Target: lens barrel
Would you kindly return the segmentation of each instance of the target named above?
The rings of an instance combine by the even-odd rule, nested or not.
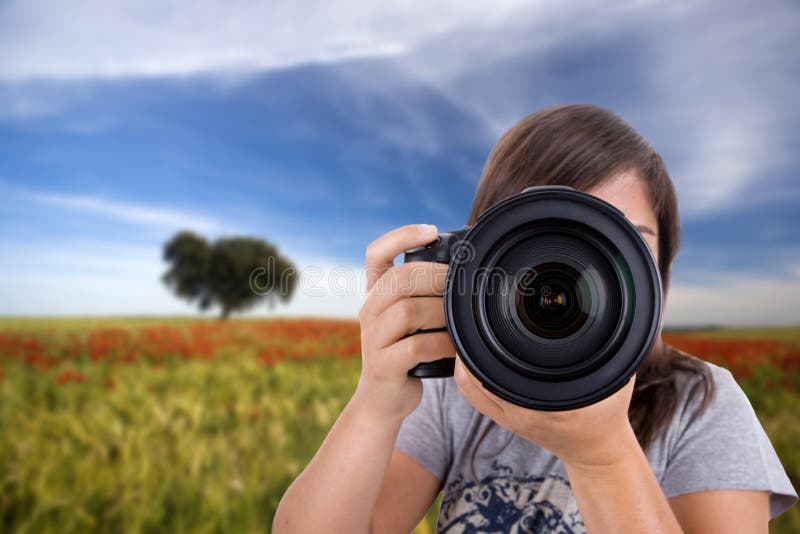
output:
[[[648,246],[636,228],[615,207],[591,195],[561,186],[532,187],[493,206],[478,218],[473,226],[456,233],[443,234],[435,244],[406,253],[406,262],[430,257],[442,262],[442,247],[447,246],[448,272],[444,296],[446,327],[462,361],[490,392],[518,405],[543,410],[568,410],[594,403],[621,388],[650,352],[660,330],[662,306],[662,286],[656,262]]]

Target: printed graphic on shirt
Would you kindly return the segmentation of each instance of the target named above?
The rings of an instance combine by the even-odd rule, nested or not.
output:
[[[586,529],[578,511],[568,480],[556,475],[543,476],[527,474],[514,474],[510,467],[500,464],[495,460],[492,464],[492,473],[478,482],[472,480],[466,481],[460,474],[447,486],[438,520],[437,532],[443,534],[500,533],[520,534],[525,533],[547,533],[572,534],[585,533]]]

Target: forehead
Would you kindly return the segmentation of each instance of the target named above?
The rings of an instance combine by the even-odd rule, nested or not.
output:
[[[613,205],[621,211],[635,226],[646,226],[657,232],[657,219],[652,207],[647,186],[634,172],[626,172],[617,175],[586,191],[591,194]]]

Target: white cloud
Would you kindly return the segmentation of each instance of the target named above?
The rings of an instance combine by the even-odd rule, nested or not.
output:
[[[389,105],[404,106],[391,97],[394,84],[424,84],[485,125],[488,138],[495,139],[534,107],[519,79],[494,76],[490,68],[505,58],[558,58],[558,48],[588,38],[597,40],[635,33],[649,38],[642,46],[642,84],[649,93],[632,96],[646,108],[618,110],[649,135],[658,150],[672,152],[681,164],[672,168],[685,216],[709,214],[751,200],[755,180],[787,161],[782,142],[800,112],[795,100],[800,88],[790,72],[800,15],[792,6],[776,9],[717,2],[600,4],[591,2],[463,2],[383,4],[352,1],[320,4],[201,1],[126,2],[21,0],[0,3],[0,92],[6,104],[0,104],[0,117],[38,116],[59,108],[57,91],[43,99],[28,91],[31,80],[81,80],[103,78],[188,75],[221,72],[232,75],[319,61],[333,62],[356,57],[392,58],[392,76],[377,76],[371,69],[349,64],[342,73],[361,89],[387,94]],[[112,258],[99,243],[96,250],[43,247],[41,257],[28,250],[27,256],[46,268],[7,262],[0,276],[0,313],[167,313],[192,311],[162,288],[158,247],[121,251]],[[797,322],[799,280],[738,278],[721,277],[714,284],[694,285],[676,282],[671,291],[666,321],[676,324]],[[33,193],[27,199],[47,206],[160,229],[187,227],[214,234],[227,228],[220,219],[167,206],[142,205],[98,196]],[[433,155],[441,148],[433,120],[414,108],[403,107],[407,124],[399,130],[396,124],[376,136]],[[362,297],[320,298],[300,294],[284,313],[354,315]],[[335,266],[333,259],[305,259],[299,264]],[[297,243],[288,230],[278,243]],[[759,185],[772,195],[768,179]]]
[[[94,247],[76,247],[72,244],[44,243],[37,246],[3,246],[2,255],[8,259],[0,270],[0,315],[23,315],[176,313],[185,313],[189,308],[171,296],[159,280],[164,269],[159,260],[160,250],[132,247],[127,250],[114,243],[96,243]]]
[[[197,314],[196,307],[172,295],[159,279],[167,267],[161,260],[159,246],[133,246],[101,241],[54,242],[37,245],[0,245],[0,256],[6,259],[0,270],[0,315],[8,315]],[[796,265],[785,277],[759,277],[745,274],[717,275],[696,283],[674,282],[670,287],[664,322],[665,326],[722,325],[727,326],[796,325],[800,319],[800,265]],[[365,297],[363,267],[317,256],[299,256],[296,262],[301,272],[300,283],[291,302],[270,310],[265,303],[245,313],[249,316],[319,316],[356,317]],[[215,315],[217,310],[213,309],[206,315]]]
[[[635,2],[609,5],[583,1],[555,6],[543,1],[516,16],[501,28],[461,28],[425,41],[395,61],[406,76],[370,78],[368,69],[344,67],[356,85],[376,92],[391,93],[392,85],[413,79],[446,97],[467,115],[484,123],[489,138],[495,141],[517,121],[540,106],[534,98],[563,103],[558,84],[571,84],[570,73],[538,69],[537,57],[545,64],[559,65],[560,51],[629,39],[636,51],[633,64],[612,65],[618,58],[608,57],[608,76],[627,69],[632,80],[641,82],[630,90],[630,104],[614,108],[652,141],[656,149],[665,154],[678,190],[683,216],[698,217],[730,210],[752,199],[752,193],[767,190],[780,169],[795,161],[790,139],[800,118],[795,95],[800,93],[800,81],[789,67],[797,62],[785,51],[796,49],[800,12],[791,6],[774,6],[773,10],[747,3],[706,1],[680,5],[666,2]],[[404,137],[420,140],[431,146],[429,128],[420,120],[412,122]],[[533,88],[528,68],[549,77]],[[518,74],[503,65],[509,57],[520,65]],[[595,79],[599,90],[606,86],[601,79]],[[586,99],[592,102],[592,93],[586,90]],[[583,90],[570,87],[569,95]]]
[[[703,283],[685,283],[677,282],[669,288],[664,324],[668,326],[690,326],[713,325],[737,326],[792,325],[800,324],[800,265],[796,265],[788,277],[782,278],[771,276],[760,277],[752,274],[720,275],[708,275],[708,279]]]
[[[800,17],[800,12],[789,5],[757,6],[747,3],[718,4],[707,2],[698,4],[692,9],[678,10],[658,22],[671,30],[654,42],[654,54],[650,75],[656,96],[668,106],[655,114],[672,132],[674,141],[664,140],[668,148],[680,152],[683,162],[672,169],[685,216],[707,215],[723,210],[729,210],[749,201],[749,193],[758,178],[765,180],[758,186],[769,189],[769,176],[794,159],[785,139],[800,117],[795,101],[800,88],[800,82],[789,66],[797,63],[787,51],[796,48]]]
[[[63,98],[63,94],[58,98],[53,98],[53,95],[47,95],[45,90],[33,90],[29,87],[22,87],[26,84],[0,85],[0,119],[25,119],[50,115],[59,112],[62,108],[60,102]]]
[[[389,4],[352,1],[334,2],[312,2],[280,1],[275,2],[203,0],[189,2],[177,0],[108,2],[99,0],[76,3],[63,0],[17,0],[0,5],[0,80],[13,81],[36,79],[110,78],[132,76],[184,75],[224,70],[237,71],[263,70],[311,62],[329,62],[358,57],[390,56],[404,53],[424,38],[462,26],[494,24],[510,15],[522,1],[425,2],[420,1]]]
[[[221,231],[224,227],[223,223],[212,218],[187,211],[171,208],[125,202],[94,196],[33,192],[25,192],[23,196],[36,203],[63,209],[77,211],[89,214],[97,215],[118,221],[173,229],[190,228],[197,231],[215,233]]]
[[[160,279],[167,266],[161,259],[159,246],[127,245],[111,242],[85,240],[64,242],[53,241],[36,245],[0,244],[0,254],[5,260],[0,268],[0,315],[189,314],[198,313],[196,306],[173,296]],[[323,316],[356,317],[365,296],[363,268],[354,265],[338,264],[329,259],[305,257],[296,262],[301,274],[294,298],[286,305],[278,305],[272,310],[264,303],[248,311],[247,315]],[[205,314],[215,315],[218,310],[213,309]]]
[[[216,216],[207,215],[201,207],[180,208],[164,204],[140,203],[92,195],[58,193],[44,190],[22,189],[0,181],[0,214],[4,212],[20,219],[35,213],[39,223],[57,227],[64,218],[52,209],[76,215],[69,218],[73,221],[86,216],[86,228],[97,227],[119,232],[125,236],[121,242],[114,243],[100,242],[91,231],[69,237],[70,248],[59,249],[65,265],[80,264],[83,258],[88,258],[86,266],[103,265],[123,260],[134,251],[142,258],[142,246],[131,243],[151,243],[155,248],[173,232],[186,229],[199,233],[210,239],[239,235],[261,236],[265,228],[269,229],[268,241],[294,261],[308,264],[347,263],[334,255],[320,258],[316,253],[320,243],[315,231],[309,233],[306,219],[292,213],[276,213],[251,205],[232,204]],[[10,234],[4,241],[0,241],[0,257],[36,257],[34,245],[16,243]],[[352,246],[351,238],[346,235],[332,235],[327,240],[330,245]],[[137,226],[136,239],[131,238],[126,224]],[[92,218],[104,218],[107,224],[100,223]],[[97,258],[90,254],[94,251],[98,252]],[[99,256],[105,250],[106,258]]]
[[[254,72],[319,61],[332,62],[361,57],[391,57],[391,67],[381,72],[357,64],[345,66],[340,72],[357,84],[357,90],[384,94],[389,105],[402,107],[406,120],[374,133],[378,138],[428,154],[438,154],[441,131],[429,122],[433,119],[392,99],[392,86],[419,83],[443,95],[466,114],[484,124],[490,143],[535,107],[527,88],[504,69],[503,76],[492,75],[491,68],[509,58],[553,58],[574,44],[629,37],[641,56],[638,64],[646,93],[633,96],[633,103],[645,108],[617,109],[652,138],[657,149],[674,155],[671,170],[677,185],[684,215],[691,217],[729,209],[744,201],[756,181],[792,159],[783,138],[800,117],[793,98],[800,90],[788,67],[800,22],[800,13],[791,6],[776,5],[769,9],[747,3],[697,2],[689,4],[654,2],[599,3],[588,0],[568,3],[549,1],[408,2],[391,4],[350,1],[325,3],[200,0],[191,4],[177,0],[158,2],[82,2],[79,7],[68,1],[22,0],[3,3],[0,9],[0,82],[6,85],[39,79],[62,80],[225,73],[228,80]],[[19,117],[40,115],[57,108],[56,99],[44,100],[24,90],[24,82],[0,108],[0,115]]]
[[[116,275],[121,280],[152,273],[155,266],[159,266],[161,252],[158,248],[146,245],[136,245],[93,239],[72,239],[35,244],[28,242],[0,242],[0,257],[7,258],[0,271],[7,274],[17,272],[24,276],[31,273],[40,273],[51,276],[58,276],[61,272],[71,275],[75,273],[97,275]]]

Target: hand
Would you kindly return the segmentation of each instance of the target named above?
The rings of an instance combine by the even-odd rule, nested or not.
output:
[[[444,286],[448,265],[430,262],[413,262],[393,267],[393,258],[405,250],[430,242],[437,237],[436,227],[428,225],[408,225],[389,232],[368,245],[366,253],[368,296],[359,313],[361,331],[362,371],[353,401],[359,409],[382,419],[402,420],[416,408],[422,397],[422,386],[420,379],[408,376],[408,371],[419,363],[433,361],[457,353],[445,331],[410,335],[419,329],[445,328],[443,298]]]
[[[590,469],[615,463],[629,453],[631,446],[636,444],[635,435],[628,419],[628,410],[635,381],[635,375],[616,393],[594,404],[574,410],[551,412],[528,409],[503,400],[484,388],[480,381],[471,374],[460,359],[456,359],[454,379],[462,396],[480,412],[512,432],[548,450],[559,458],[568,466]]]

